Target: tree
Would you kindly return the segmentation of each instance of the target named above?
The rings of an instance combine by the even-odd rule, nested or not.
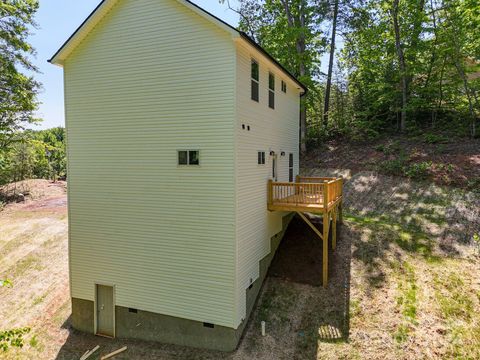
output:
[[[37,68],[32,64],[30,57],[35,54],[33,47],[26,41],[29,34],[29,27],[36,27],[34,17],[39,5],[37,0],[1,0],[0,5],[0,151],[6,151],[15,139],[15,135],[27,124],[37,122],[33,115],[38,105],[36,98],[40,85],[33,77],[22,74],[22,70],[37,72]]]
[[[403,133],[406,128],[407,113],[408,99],[408,82],[407,78],[408,76],[406,63],[403,46],[401,39],[400,28],[398,20],[399,8],[399,0],[393,0],[393,4],[391,10],[392,17],[394,30],[395,34],[395,46],[398,57],[399,66],[400,70],[402,99],[400,129]]]
[[[325,43],[321,25],[326,18],[327,2],[320,0],[239,0],[239,7],[233,10],[240,14],[240,20],[239,29],[249,34],[268,52],[309,88],[309,95],[301,100],[300,123],[300,145],[302,153],[306,151],[306,143],[308,124],[314,120],[307,118],[318,96],[316,82],[316,78],[319,73],[320,58],[325,49]],[[222,4],[227,0],[220,0]]]
[[[371,129],[378,134],[394,125],[406,132],[418,126],[454,126],[473,135],[479,118],[478,92],[480,88],[480,77],[473,74],[480,71],[480,39],[475,35],[480,27],[480,17],[475,0],[355,0],[345,19],[346,28],[343,36],[345,40],[342,61],[347,68],[348,86],[347,92],[352,101],[356,128]]]
[[[326,85],[324,105],[324,128],[327,128],[328,124],[329,110],[330,102],[330,98],[332,79],[333,66],[334,62],[336,34],[337,28],[338,12],[339,0],[335,0],[334,7],[333,15],[332,32],[330,44],[330,54]]]
[[[65,132],[64,128],[59,127],[50,129],[37,131],[31,130],[27,130],[15,134],[16,141],[11,146],[8,152],[0,155],[0,185],[11,183],[33,178],[50,179],[54,181],[61,177],[66,176],[66,165]]]

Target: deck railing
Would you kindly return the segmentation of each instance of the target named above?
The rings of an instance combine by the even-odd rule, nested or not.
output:
[[[272,208],[276,206],[288,207],[289,206],[313,206],[324,209],[327,209],[340,199],[342,195],[343,179],[339,178],[313,177],[299,177],[295,183],[269,181],[268,190],[268,205]]]

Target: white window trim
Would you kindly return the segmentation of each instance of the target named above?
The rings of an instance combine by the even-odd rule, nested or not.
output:
[[[201,151],[198,149],[191,148],[189,149],[178,149],[176,153],[177,157],[177,167],[200,167],[201,161]],[[198,154],[199,164],[190,164],[190,153],[191,151],[195,151],[199,153]],[[186,151],[187,153],[187,164],[179,164],[179,153],[183,151]]]
[[[267,163],[266,158],[267,158],[266,155],[266,151],[264,150],[258,150],[257,153],[257,166],[259,166],[264,167],[266,164]],[[259,153],[263,153],[263,163],[258,163],[258,157]]]
[[[268,105],[269,109],[274,110],[275,110],[276,106],[276,76],[274,72],[270,70],[269,69],[268,76]],[[272,90],[270,87],[270,75],[272,75],[274,80],[274,87]],[[273,109],[270,105],[270,92],[272,92],[274,101],[273,102]]]
[[[250,58],[250,74],[251,72],[252,63],[254,62],[257,64],[258,70],[258,80],[253,78],[252,74],[251,73],[250,79],[256,83],[258,87],[258,100],[255,100],[251,98],[250,100],[258,103],[260,102],[260,77],[261,79],[260,72],[260,65],[259,61],[252,56]],[[251,84],[250,85],[251,87]]]

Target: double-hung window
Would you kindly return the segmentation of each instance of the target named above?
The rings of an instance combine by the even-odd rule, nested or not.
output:
[[[259,102],[259,65],[257,61],[253,59],[251,61],[251,99],[257,102]]]
[[[273,73],[269,73],[269,107],[273,109],[275,108],[275,76]]]
[[[265,151],[258,151],[258,165],[265,165],[266,161],[265,156]]]

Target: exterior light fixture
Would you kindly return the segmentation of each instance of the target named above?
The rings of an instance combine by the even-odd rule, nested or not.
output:
[[[286,155],[285,151],[281,151],[281,155],[282,157]]]
[[[270,156],[274,156],[275,154],[275,152],[274,151],[270,151]]]

